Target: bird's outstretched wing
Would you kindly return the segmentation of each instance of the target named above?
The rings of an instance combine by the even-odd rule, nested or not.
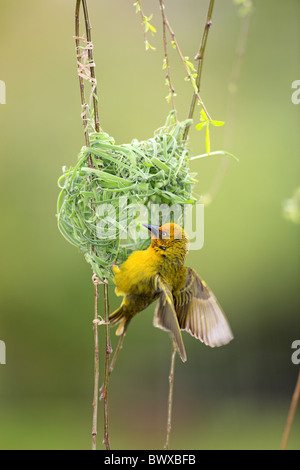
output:
[[[177,317],[174,307],[173,300],[173,296],[171,291],[167,284],[163,281],[159,275],[155,275],[155,282],[156,288],[160,293],[159,300],[155,311],[154,322],[154,326],[165,330],[171,332],[174,342],[178,350],[180,356],[183,362],[185,362],[187,358]]]
[[[233,335],[227,320],[213,293],[208,287],[205,282],[201,280],[197,273],[191,268],[185,267],[187,274],[185,287],[179,293],[174,295],[174,305],[178,320],[181,329],[187,331],[193,336],[197,338],[205,344],[212,347],[225,345],[233,339]]]

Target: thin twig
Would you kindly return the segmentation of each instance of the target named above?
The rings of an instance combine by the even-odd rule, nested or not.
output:
[[[97,95],[98,95],[96,75],[95,74],[95,65],[93,57],[93,48],[89,46],[88,51],[89,65],[90,69],[92,88],[93,103],[94,113],[95,129],[97,133],[100,129],[99,114],[98,105],[98,100]],[[82,2],[84,13],[86,29],[87,39],[88,43],[92,46],[91,30],[92,28],[90,23],[88,9],[86,0],[82,0]]]
[[[172,83],[170,71],[168,52],[167,48],[166,27],[166,17],[164,13],[164,5],[162,1],[163,0],[159,0],[160,2],[160,8],[162,13],[163,25],[163,42],[164,46],[165,64],[167,73],[166,74],[166,80],[167,80],[170,91],[171,100],[173,111],[174,109],[176,121],[178,121],[177,116],[175,105],[175,90]]]
[[[126,333],[126,331],[124,330],[120,338],[119,342],[115,351],[112,359],[110,365],[108,372],[108,373],[109,378],[114,369],[114,367],[120,351],[122,349],[123,343]],[[105,384],[104,382],[100,388],[100,398],[101,400],[104,396],[105,390]]]
[[[168,406],[168,411],[167,426],[166,441],[164,447],[165,451],[169,449],[169,445],[172,422],[172,416],[173,394],[174,378],[175,358],[177,349],[174,343],[172,345],[172,349],[171,364],[169,378],[169,385]]]
[[[110,355],[112,351],[111,348],[109,334],[109,314],[108,291],[108,286],[105,282],[104,287],[104,295],[105,317],[104,319],[105,323],[106,349],[105,353],[105,370],[103,398],[104,406],[104,439],[103,441],[106,447],[106,450],[110,450],[109,431],[109,424],[108,401],[108,391],[109,373],[109,369]]]
[[[110,374],[109,369],[110,355],[112,351],[110,342],[109,325],[109,303],[108,288],[108,284],[106,280],[103,282],[98,279],[96,275],[93,275],[93,281],[96,287],[99,284],[103,284],[104,288],[104,313],[105,311],[104,321],[99,321],[98,316],[94,319],[94,328],[98,328],[99,324],[105,324],[105,334],[106,342],[105,359],[104,382],[100,390],[100,399],[103,398],[104,406],[104,437],[103,442],[106,446],[106,450],[110,450],[109,427],[108,397],[108,390],[109,376]],[[95,373],[95,380],[94,387],[97,387],[97,403],[99,398],[98,392],[99,388],[99,372],[96,377]],[[97,421],[97,416],[95,418]],[[98,338],[98,331],[97,336]],[[96,342],[96,335],[95,340]]]
[[[126,334],[126,333],[125,329],[123,333],[121,336],[117,347],[115,351],[114,355],[110,364],[109,371],[109,375],[113,372],[116,361],[119,353],[122,348],[124,339]]]
[[[284,431],[282,440],[280,450],[286,450],[287,444],[291,429],[294,418],[296,411],[300,395],[300,372],[299,372],[297,381],[295,389],[293,395],[288,415],[286,425]]]
[[[96,439],[97,437],[98,413],[98,403],[99,397],[98,393],[99,383],[99,349],[98,326],[97,322],[98,318],[98,286],[96,282],[94,282],[94,324],[93,328],[94,334],[94,384],[93,405],[92,444],[92,451],[97,449]],[[86,146],[90,148],[90,142],[89,138],[87,114],[88,108],[85,97],[84,80],[82,74],[78,73],[79,78],[81,101],[83,111],[81,115],[84,128]],[[81,0],[77,0],[75,14],[75,36],[77,59],[78,67],[81,63],[81,59],[80,36],[79,34],[80,30],[80,10]],[[88,163],[90,167],[93,165],[90,154],[88,158]],[[91,211],[94,212],[93,204],[91,202]]]
[[[87,125],[88,124],[87,113],[89,107],[86,101],[84,89],[85,80],[90,82],[92,88],[91,93],[93,100],[95,131],[99,132],[100,128],[98,103],[97,92],[97,82],[95,72],[95,64],[93,56],[93,47],[91,35],[91,25],[90,23],[88,9],[86,0],[77,0],[76,4],[75,21],[75,37],[79,79],[80,85],[81,102],[83,109],[82,118],[85,131],[86,143],[88,146],[89,140]],[[80,37],[79,32],[80,23],[79,19],[80,13],[80,5],[82,1],[85,20],[86,33],[87,37],[86,40]],[[83,54],[81,51],[80,42],[82,40],[87,43]],[[87,52],[88,60],[88,64],[84,64],[82,60],[85,54]]]
[[[199,93],[199,89],[197,88],[196,88],[196,84],[194,79],[191,74],[189,68],[186,63],[186,61],[182,53],[176,38],[174,31],[173,31],[169,22],[166,16],[165,9],[164,1],[163,0],[159,0],[160,2],[163,19],[164,23],[168,30],[171,36],[172,40],[173,43],[183,65],[187,76],[187,78],[193,85],[195,96],[201,105],[209,121],[211,118]],[[195,87],[197,90],[196,92]]]
[[[136,7],[136,12],[139,12],[141,17],[143,30],[144,40],[144,42],[146,50],[150,49],[155,50],[155,47],[151,46],[147,39],[147,32],[150,28],[150,30],[152,34],[156,32],[156,30],[150,23],[151,18],[152,20],[152,14],[148,19],[147,17],[144,13],[141,4],[140,0],[137,0],[134,4]]]
[[[195,57],[195,60],[198,60],[197,74],[196,83],[197,88],[200,92],[201,88],[201,82],[203,66],[205,50],[207,42],[208,34],[212,24],[212,19],[211,21],[213,10],[214,4],[214,0],[210,0],[206,21],[202,38],[200,47],[198,52]],[[193,94],[189,112],[188,119],[192,119],[194,112],[197,99],[195,91]],[[186,140],[189,132],[189,127],[186,127],[184,134],[183,139]]]
[[[84,129],[86,145],[88,147],[90,147],[89,135],[88,130],[87,110],[88,106],[86,102],[85,96],[84,85],[84,79],[81,74],[78,74],[79,78],[80,89],[81,103],[83,111],[81,116],[82,118]],[[77,63],[80,62],[81,51],[80,44],[80,37],[79,33],[80,29],[80,19],[79,21],[80,13],[80,8],[81,0],[76,0],[75,21],[75,39],[76,47]],[[90,166],[93,166],[90,155],[88,161]]]
[[[144,44],[148,43],[147,42],[147,37],[145,25],[144,19],[146,18],[143,11],[140,1],[138,0],[137,3],[139,7],[139,12],[141,17],[143,29],[144,40]]]
[[[81,115],[84,127],[86,147],[90,147],[87,113],[91,107],[86,102],[84,86],[87,80],[91,86],[91,95],[93,104],[95,132],[99,132],[100,128],[97,89],[97,82],[95,72],[95,65],[93,57],[93,47],[91,33],[91,27],[87,4],[87,0],[77,0],[75,12],[75,35],[77,59],[81,101],[83,111]],[[94,331],[94,386],[93,409],[92,448],[96,451],[97,424],[98,418],[99,384],[99,357],[98,318],[98,286],[99,282],[94,274],[93,279],[95,296],[93,329]],[[104,442],[109,450],[109,429],[108,400],[108,381],[109,357],[111,349],[110,345],[109,326],[109,320],[108,287],[106,282],[104,282],[104,295],[105,327],[105,342],[106,346],[105,363],[105,389],[104,394],[105,398],[104,403]],[[81,51],[80,42],[84,38],[80,38],[80,23],[79,19],[81,2],[83,9],[85,21],[86,37],[86,46],[82,55]],[[88,64],[83,63],[86,52],[88,57]],[[92,162],[90,154],[88,160],[89,167],[92,167]],[[91,212],[94,213],[94,207],[91,200]],[[94,246],[94,252],[96,251]]]
[[[92,450],[96,450],[97,448],[96,444],[97,432],[98,403],[99,397],[98,393],[99,379],[99,350],[98,327],[98,323],[97,325],[98,317],[98,288],[97,283],[94,283],[94,297],[95,295],[94,304],[94,327],[93,325],[94,333],[94,342],[95,346],[94,353],[94,387],[93,410],[93,417],[92,440]]]

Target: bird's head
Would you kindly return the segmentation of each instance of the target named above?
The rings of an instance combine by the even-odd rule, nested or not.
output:
[[[167,223],[160,227],[152,225],[144,225],[150,231],[152,240],[151,241],[151,247],[158,250],[168,258],[170,259],[177,258],[183,262],[188,250],[187,246],[188,244],[188,239],[182,227],[176,224],[172,223]]]

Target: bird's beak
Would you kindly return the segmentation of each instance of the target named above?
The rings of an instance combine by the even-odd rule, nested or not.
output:
[[[159,226],[156,226],[147,224],[143,224],[151,233],[152,234],[157,238],[159,238]]]

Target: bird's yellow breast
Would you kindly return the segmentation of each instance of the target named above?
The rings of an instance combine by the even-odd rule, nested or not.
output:
[[[142,294],[145,290],[152,290],[151,278],[157,273],[157,268],[159,261],[153,249],[151,247],[144,251],[137,251],[131,254],[127,260],[122,264],[120,268],[114,266],[113,270],[115,274],[114,281],[116,285],[116,295]]]

